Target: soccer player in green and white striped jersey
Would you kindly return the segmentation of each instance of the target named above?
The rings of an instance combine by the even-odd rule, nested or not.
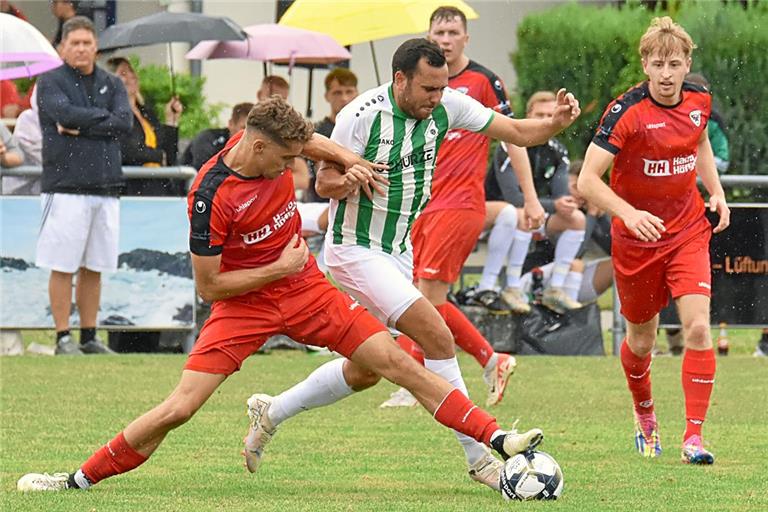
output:
[[[402,44],[392,57],[393,81],[361,94],[337,115],[337,123],[331,138],[372,162],[386,164],[390,167],[379,175],[359,165],[344,170],[323,162],[319,166],[316,188],[319,195],[331,198],[330,225],[326,235],[325,261],[334,280],[379,319],[415,340],[424,350],[426,367],[467,394],[455,354],[452,335],[437,311],[412,283],[412,254],[409,234],[412,223],[429,200],[432,177],[441,141],[450,128],[463,128],[520,146],[541,144],[572,123],[580,112],[577,100],[563,90],[559,91],[555,116],[550,120],[514,119],[499,115],[467,96],[448,88],[448,69],[444,55],[436,44],[425,39],[411,39]],[[259,401],[267,403],[254,428],[263,433],[264,445],[269,440],[278,424],[304,410],[327,405],[375,384],[381,377],[350,361],[340,364],[334,361],[320,367],[304,381],[274,398],[259,394]],[[466,436],[457,434],[466,454],[472,478],[498,490],[498,479],[476,477],[481,473],[496,472],[500,464],[483,445]],[[544,435],[538,428],[518,435],[531,446],[538,444]]]

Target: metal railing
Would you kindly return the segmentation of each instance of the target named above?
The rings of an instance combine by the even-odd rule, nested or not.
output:
[[[122,166],[123,176],[128,179],[134,179],[138,178],[147,179],[171,178],[185,180],[188,190],[197,173],[193,167],[187,166],[153,167],[131,166]],[[6,168],[0,168],[0,177],[7,176],[34,178],[40,177],[42,173],[42,166],[37,166],[23,165],[18,167]],[[0,185],[0,195],[2,192],[2,185]]]

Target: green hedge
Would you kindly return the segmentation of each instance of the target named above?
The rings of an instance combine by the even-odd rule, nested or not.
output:
[[[179,125],[179,134],[181,138],[191,138],[203,130],[212,127],[212,122],[218,127],[218,117],[224,106],[223,104],[207,104],[202,91],[205,79],[201,77],[194,77],[188,74],[177,73],[174,77],[176,93],[185,107]],[[157,116],[161,120],[165,119],[164,109],[171,96],[171,81],[168,67],[155,65],[142,65],[134,54],[130,59],[139,77],[143,96],[154,104]]]
[[[574,156],[583,155],[605,107],[613,98],[644,78],[637,49],[640,37],[645,32],[652,17],[668,13],[654,13],[638,7],[621,9],[574,4],[568,4],[528,16],[518,27],[518,52],[511,56],[518,75],[518,91],[521,104],[535,91],[566,87],[575,93],[580,100],[583,111],[581,118],[562,136]],[[710,81],[716,105],[727,121],[731,158],[730,174],[768,174],[768,44],[768,4],[759,3],[746,10],[737,5],[703,1],[682,3],[671,16],[689,32],[699,48],[694,51],[692,70],[703,73]],[[523,113],[525,108],[518,103],[516,111]]]

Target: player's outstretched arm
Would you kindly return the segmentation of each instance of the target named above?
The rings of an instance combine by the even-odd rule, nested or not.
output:
[[[309,256],[309,251],[304,240],[297,235],[293,235],[291,239],[275,262],[257,268],[220,272],[221,255],[209,256],[191,255],[197,292],[207,303],[240,295],[261,288],[267,284],[300,271],[305,266]]]
[[[577,183],[578,190],[589,203],[620,218],[633,235],[643,241],[657,241],[665,230],[663,220],[646,211],[638,210],[614,193],[609,186],[602,181],[602,177],[613,161],[615,155],[591,142],[587,150],[582,168]]]
[[[315,161],[321,161],[334,162],[340,164],[345,170],[357,165],[361,166],[370,171],[388,170],[388,165],[369,162],[347,148],[318,133],[314,133],[312,137],[304,146],[302,153],[305,156]]]
[[[495,113],[491,122],[483,133],[489,137],[525,147],[543,144],[558,133],[572,124],[580,114],[579,101],[570,93],[566,93],[566,89],[560,89],[557,94],[557,104],[553,118],[547,120],[535,119],[514,119]]]
[[[719,217],[718,225],[713,230],[714,233],[718,233],[726,229],[730,223],[730,211],[727,205],[724,191],[720,182],[715,163],[714,156],[708,136],[707,130],[704,130],[698,142],[697,173],[701,178],[704,185],[710,195],[709,202],[710,211],[718,213]]]
[[[315,186],[317,194],[321,197],[339,200],[351,195],[355,195],[362,189],[368,198],[372,200],[374,191],[384,195],[380,184],[389,184],[376,170],[357,164],[345,170],[335,163],[323,161],[318,166],[317,177]]]

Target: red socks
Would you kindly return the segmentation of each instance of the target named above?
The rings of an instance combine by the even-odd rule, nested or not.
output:
[[[435,307],[446,323],[454,337],[455,343],[465,351],[470,354],[477,360],[481,367],[485,367],[494,352],[493,348],[478,330],[464,314],[453,303],[446,302]]]
[[[424,353],[420,346],[414,341],[405,335],[401,334],[396,339],[396,341],[401,348],[409,355],[423,366],[426,365],[424,361],[425,357]]]
[[[97,451],[82,465],[81,469],[90,483],[95,484],[102,480],[115,475],[124,473],[136,468],[146,461],[148,457],[142,455],[129,446],[121,432],[113,439]]]
[[[684,436],[684,441],[692,435],[701,435],[701,428],[706,416],[715,379],[716,361],[713,349],[703,350],[697,350],[685,349],[682,365],[682,383],[685,400],[686,418],[686,430]]]
[[[652,357],[650,353],[645,357],[642,358],[636,355],[631,351],[625,337],[621,347],[621,352],[620,356],[622,365],[624,370],[629,389],[633,398],[635,410],[638,414],[648,414],[654,412],[653,402],[651,390],[650,369]]]
[[[434,413],[434,418],[443,425],[475,439],[480,442],[490,446],[491,435],[500,428],[494,418],[471,402],[459,389],[454,389],[445,397]]]

